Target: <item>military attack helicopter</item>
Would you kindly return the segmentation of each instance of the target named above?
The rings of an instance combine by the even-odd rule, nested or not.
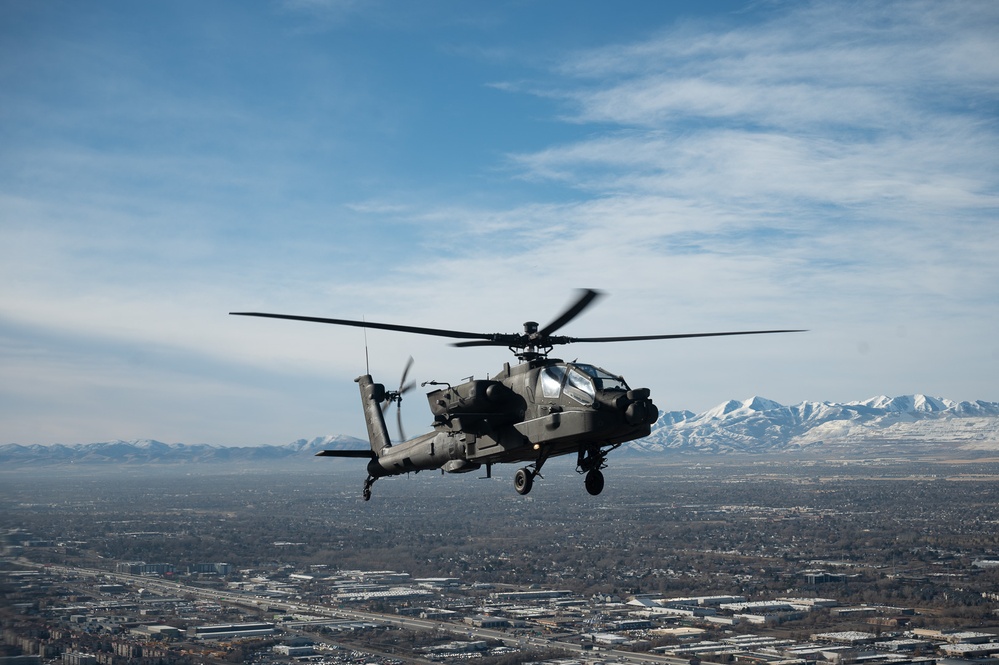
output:
[[[472,379],[456,385],[431,380],[420,385],[437,387],[426,395],[434,419],[432,431],[406,441],[399,409],[403,395],[415,387],[415,382],[407,382],[413,358],[406,363],[398,389],[389,391],[368,374],[357,377],[371,450],[323,450],[317,456],[369,459],[362,495],[365,501],[370,499],[372,485],[378,478],[435,469],[450,473],[466,473],[485,467],[485,477],[490,479],[493,464],[527,462],[514,474],[514,487],[519,494],[528,495],[548,458],[576,453],[578,473],[583,474],[585,490],[593,496],[603,491],[607,455],[625,443],[649,435],[660,414],[647,388],[631,388],[624,378],[591,364],[565,361],[548,356],[555,346],[573,343],[594,343],[803,332],[799,330],[772,330],[579,338],[552,334],[578,316],[602,294],[596,290],[582,290],[572,304],[543,328],[533,321],[524,323],[524,333],[479,333],[352,320],[253,312],[230,312],[234,315],[295,320],[463,339],[452,347],[507,346],[519,361],[515,366],[505,362],[501,371],[487,379]],[[401,441],[392,444],[386,427],[384,411],[395,404]]]

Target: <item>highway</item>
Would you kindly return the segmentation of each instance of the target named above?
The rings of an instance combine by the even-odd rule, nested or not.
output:
[[[472,626],[468,624],[418,618],[282,600],[245,593],[203,588],[158,578],[59,565],[44,565],[20,558],[19,564],[65,574],[108,579],[169,595],[182,595],[260,610],[275,609],[282,612],[302,614],[343,622],[357,621],[390,625],[417,631],[439,631],[451,633],[462,639],[475,640],[498,640],[507,646],[519,648],[560,649],[583,655],[599,656],[601,660],[654,665],[688,665],[689,660],[655,654],[623,651],[599,647],[599,651],[585,648],[582,643],[557,640],[537,635],[515,634],[505,631]],[[321,620],[296,622],[298,625],[327,623]]]

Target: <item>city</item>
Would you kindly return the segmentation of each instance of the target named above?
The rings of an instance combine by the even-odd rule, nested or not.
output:
[[[474,658],[487,662],[848,663],[989,663],[999,658],[999,465],[993,460],[823,460],[743,458],[656,465],[624,463],[614,469],[618,486],[597,499],[583,494],[568,467],[553,468],[532,498],[516,497],[503,481],[418,475],[389,484],[379,501],[361,502],[349,469],[320,474],[315,467],[220,472],[197,467],[34,470],[4,476],[4,662],[120,665],[135,663],[275,662],[298,658],[330,662],[452,661]]]

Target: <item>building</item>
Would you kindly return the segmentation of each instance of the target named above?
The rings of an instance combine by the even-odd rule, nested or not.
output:
[[[0,656],[0,665],[42,665],[42,657],[39,655],[18,655],[14,656]]]
[[[166,575],[175,573],[175,565],[167,563],[155,563],[151,564],[139,561],[135,562],[119,562],[116,566],[116,572],[124,574],[137,575]]]
[[[441,588],[456,587],[461,585],[461,582],[459,578],[452,578],[439,577],[435,578],[422,578],[414,579],[413,582],[419,586],[430,588]]]
[[[198,563],[189,566],[189,572],[203,574],[216,574],[222,576],[228,576],[231,571],[231,565],[227,563]]]
[[[232,624],[210,625],[187,628],[187,637],[195,639],[220,639],[238,637],[251,637],[272,635],[277,632],[274,623],[247,623],[243,624]]]
[[[97,665],[97,660],[95,655],[72,651],[71,652],[67,652],[62,655],[62,661],[63,665]]]
[[[290,657],[302,657],[314,655],[315,651],[312,645],[294,646],[285,644],[283,645],[277,645],[273,647],[273,651],[282,655]]]
[[[572,592],[567,590],[532,590],[528,591],[508,592],[495,592],[490,594],[491,599],[503,602],[510,602],[546,600],[553,600],[572,596]]]
[[[618,645],[627,643],[630,640],[626,637],[610,633],[594,633],[590,635],[590,637],[593,643],[605,645]]]
[[[141,625],[133,628],[129,631],[132,635],[149,640],[179,639],[181,635],[180,629],[167,625]]]
[[[481,628],[505,628],[510,626],[509,622],[506,618],[482,615],[478,615],[474,616],[464,618],[464,623]]]

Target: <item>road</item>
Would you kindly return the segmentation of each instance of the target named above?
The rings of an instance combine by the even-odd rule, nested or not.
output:
[[[20,558],[19,563],[36,568],[88,577],[102,577],[109,580],[126,583],[162,593],[190,596],[222,603],[265,610],[269,608],[285,612],[312,615],[338,621],[355,621],[385,624],[418,631],[441,631],[451,633],[463,639],[496,640],[507,646],[519,648],[560,649],[579,654],[596,654],[581,643],[557,640],[536,635],[514,634],[499,630],[476,627],[467,624],[415,618],[392,614],[364,611],[297,602],[283,601],[251,594],[203,588],[158,578],[59,565],[46,566]],[[655,654],[630,652],[601,648],[598,653],[602,659],[650,665],[688,665],[688,660]]]

